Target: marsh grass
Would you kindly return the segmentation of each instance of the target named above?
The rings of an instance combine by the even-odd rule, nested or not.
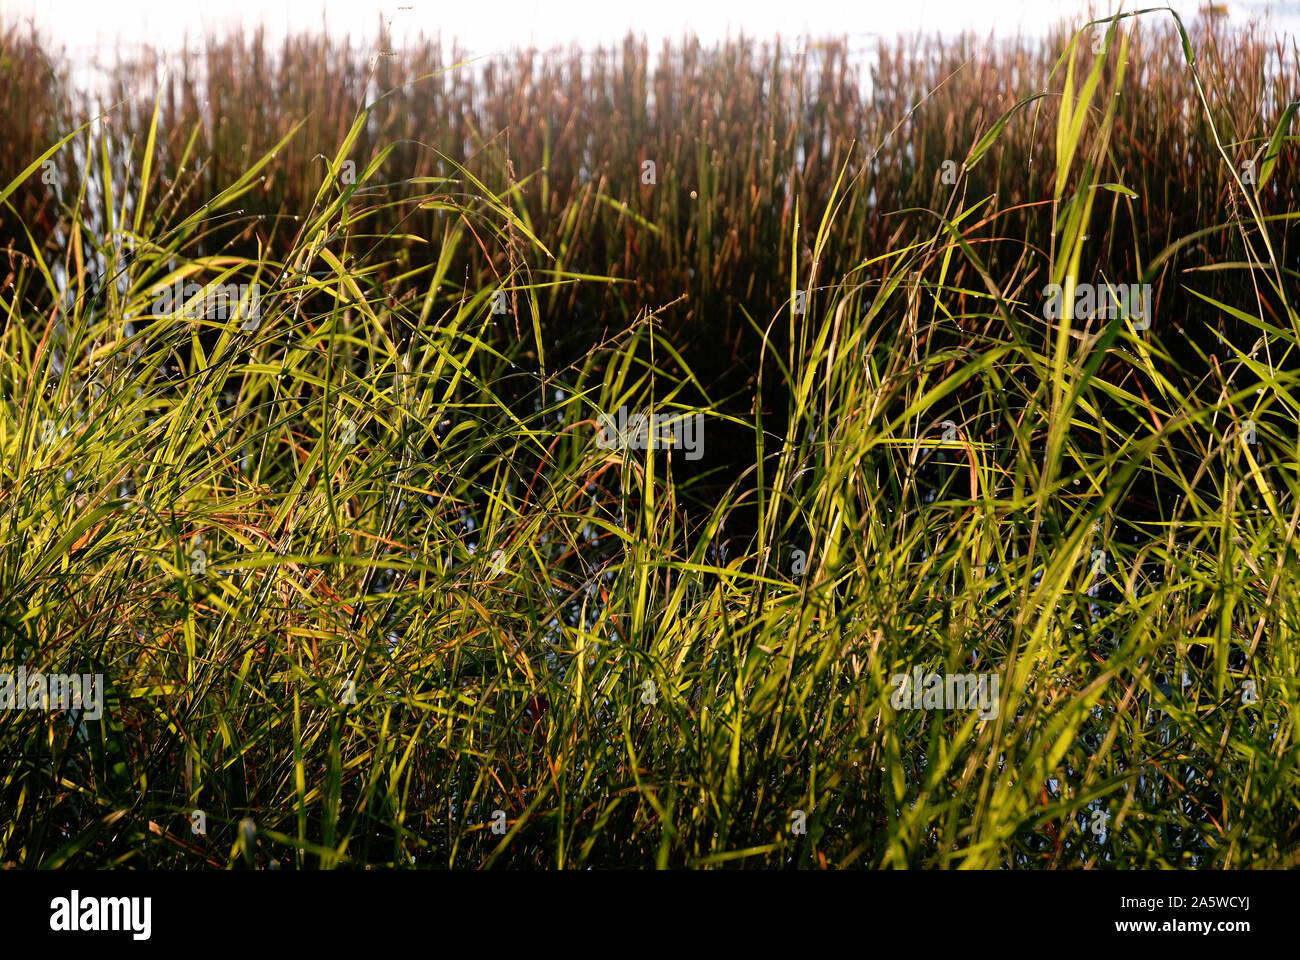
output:
[[[23,866],[156,866],[1238,867],[1295,865],[1297,846],[1295,461],[1294,155],[1283,94],[1295,77],[1294,55],[1269,72],[1259,38],[1185,35],[1162,14],[1112,23],[1097,53],[1089,30],[1036,50],[882,50],[865,95],[836,45],[788,61],[755,45],[670,50],[652,76],[638,46],[567,61],[524,57],[467,81],[453,63],[385,56],[371,75],[302,38],[274,65],[241,39],[208,47],[206,111],[191,78],[174,79],[128,122],[71,129],[61,149],[89,159],[65,188],[61,246],[16,219],[1,341],[0,662],[107,676],[105,718],[0,711],[0,859]],[[595,416],[618,410],[704,412],[707,458],[694,469],[675,452],[601,450]],[[1153,282],[1155,323],[1043,316],[1041,288],[1049,282]],[[998,713],[894,710],[890,677],[912,670],[999,675]],[[262,285],[258,320],[156,315],[153,293],[177,278]],[[1245,184],[1238,162],[1254,154],[1261,176]],[[2,191],[15,204],[30,157]],[[208,835],[190,833],[194,809],[206,812]],[[659,180],[641,184],[641,162],[653,157]]]

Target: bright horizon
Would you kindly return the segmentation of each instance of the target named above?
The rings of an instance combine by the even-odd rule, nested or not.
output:
[[[181,48],[186,41],[238,27],[264,26],[272,38],[318,28],[324,21],[332,34],[371,39],[382,17],[395,35],[440,35],[445,45],[455,40],[467,54],[485,55],[533,45],[543,49],[575,42],[585,47],[620,40],[631,30],[655,45],[689,31],[707,42],[741,34],[758,39],[839,36],[866,42],[874,36],[972,31],[1008,37],[1039,34],[1061,20],[1076,19],[1082,24],[1089,7],[1104,15],[1122,8],[1132,10],[1148,4],[1074,0],[910,0],[904,3],[873,0],[848,8],[839,0],[806,0],[796,5],[765,0],[703,4],[696,0],[662,0],[618,7],[599,0],[571,0],[562,4],[537,0],[502,0],[484,7],[433,0],[318,0],[270,3],[194,0],[186,6],[166,0],[0,0],[0,17],[7,23],[32,21],[53,41],[77,55],[111,55],[115,46],[147,43],[157,47]],[[1300,32],[1300,3],[1289,0],[1235,0],[1226,4],[1230,21],[1241,23],[1257,16],[1290,33]],[[1189,24],[1205,3],[1175,1],[1171,4]]]

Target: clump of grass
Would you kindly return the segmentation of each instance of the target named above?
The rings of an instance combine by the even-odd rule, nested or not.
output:
[[[865,153],[830,105],[857,102],[833,55],[815,79],[749,47],[671,49],[651,81],[642,49],[580,67],[567,103],[553,62],[520,61],[527,88],[490,74],[469,148],[398,142],[402,98],[441,97],[457,70],[375,100],[356,75],[350,117],[320,151],[331,121],[252,126],[271,140],[210,185],[198,158],[230,160],[234,127],[172,127],[174,91],[158,98],[127,165],[93,124],[66,137],[88,164],[66,208],[68,243],[55,258],[36,237],[14,260],[1,339],[0,664],[106,676],[105,717],[0,711],[0,859],[26,866],[285,866],[1114,867],[1294,865],[1296,859],[1295,404],[1291,353],[1300,334],[1285,240],[1296,198],[1286,115],[1228,132],[1221,113],[1239,89],[1209,36],[1146,47],[1124,16],[1048,50],[1015,53],[1024,89],[971,120],[992,75],[931,87],[928,62],[884,52],[872,97],[900,96]],[[598,445],[597,415],[620,409],[705,415],[706,461]],[[1124,318],[1043,317],[1042,286],[1110,280],[1159,284],[1151,330]],[[892,678],[913,671],[998,676],[996,711],[898,709]],[[697,373],[683,331],[727,329],[668,315],[728,301],[753,353],[740,380]],[[257,317],[159,312],[156,291],[177,281],[259,284]],[[1158,179],[1190,141],[1215,143],[1195,192],[1169,204]],[[1173,50],[1198,113],[1179,114],[1169,73],[1148,74],[1152,99],[1129,97],[1135,75]],[[557,343],[551,325],[589,294],[601,336]],[[1219,355],[1185,331],[1212,327],[1182,303],[1204,303],[1237,322]],[[304,135],[321,171],[292,188],[270,177]],[[1182,251],[1215,235],[1245,258],[1194,271]],[[1154,101],[1183,135],[1133,141]],[[665,150],[653,191],[637,182],[644,142]],[[653,103],[709,135],[681,140],[641,103]],[[1261,159],[1258,182],[1243,183],[1237,161],[1249,143]],[[573,122],[520,126],[541,107]],[[963,173],[944,184],[936,142]],[[293,110],[293,92],[249,109]],[[379,91],[403,79],[382,60]],[[591,152],[601,122],[621,131]],[[1237,206],[1226,220],[1216,181]]]

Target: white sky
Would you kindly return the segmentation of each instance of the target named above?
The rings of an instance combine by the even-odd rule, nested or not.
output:
[[[756,38],[844,35],[865,42],[873,35],[920,31],[950,33],[965,29],[1009,35],[1037,33],[1057,20],[1077,16],[1088,6],[1083,0],[478,0],[171,0],[0,0],[0,19],[30,18],[73,54],[110,53],[115,43],[146,41],[178,51],[186,39],[238,23],[264,23],[272,36],[319,27],[323,17],[333,31],[372,38],[380,16],[392,23],[395,33],[440,33],[445,43],[456,37],[469,53],[486,54],[534,44],[544,48],[574,40],[585,45],[621,39],[629,29],[645,34],[652,44],[689,30],[710,41],[742,31]],[[1234,20],[1269,12],[1275,23],[1293,33],[1300,24],[1300,0],[1229,0],[1227,5]],[[1171,4],[1190,19],[1203,2],[1172,0]],[[1127,9],[1163,5],[1170,0],[1128,0]],[[1120,6],[1119,0],[1095,0],[1095,9],[1108,13]]]

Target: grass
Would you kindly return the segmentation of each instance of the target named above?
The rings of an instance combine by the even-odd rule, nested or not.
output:
[[[842,44],[794,54],[743,42],[672,47],[652,70],[644,48],[456,67],[424,46],[369,66],[324,38],[296,38],[271,65],[257,37],[209,44],[202,81],[175,75],[141,102],[134,67],[121,66],[110,121],[50,86],[66,126],[5,157],[9,265],[0,348],[0,663],[105,675],[105,716],[0,710],[0,861],[23,867],[876,867],[1054,868],[1294,866],[1298,861],[1296,451],[1295,163],[1288,102],[1298,60],[1250,35],[1193,31],[1161,12],[1113,20],[1040,46],[882,49],[863,92]],[[705,458],[598,446],[596,416],[619,409],[704,415]],[[913,670],[999,676],[998,713],[894,708],[891,677]],[[1151,282],[1155,321],[1044,316],[1044,286]],[[256,320],[158,311],[156,291],[176,281],[259,284]],[[1,61],[15,83],[39,51],[9,32]],[[50,150],[64,176],[54,199],[28,164]]]

